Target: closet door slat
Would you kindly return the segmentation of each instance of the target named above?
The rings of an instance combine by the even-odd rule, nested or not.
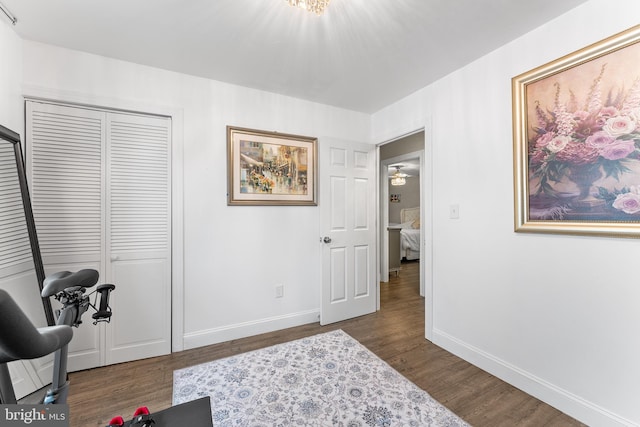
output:
[[[99,261],[102,253],[103,204],[101,195],[103,191],[103,151],[105,134],[104,123],[104,113],[97,111],[59,106],[54,108],[44,105],[31,115],[30,156],[31,161],[34,215],[38,231],[41,250],[44,259],[54,256],[68,256],[72,257],[82,255],[84,259]]]
[[[169,161],[170,121],[164,118],[134,117],[110,113],[108,121],[109,148],[110,228],[109,240],[112,254],[133,251],[167,251],[170,240],[169,231],[169,198],[170,190]]]

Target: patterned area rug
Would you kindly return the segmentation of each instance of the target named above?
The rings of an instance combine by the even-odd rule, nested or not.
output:
[[[342,426],[346,427],[385,426],[442,426],[455,427],[467,424],[343,331],[338,330],[175,371],[173,401],[174,405],[206,396],[211,396],[213,425],[229,427],[306,426]]]

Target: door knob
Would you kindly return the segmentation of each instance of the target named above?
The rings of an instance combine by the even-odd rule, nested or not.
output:
[[[330,237],[326,236],[323,238],[323,242],[326,243],[331,243],[332,239]]]
[[[113,255],[110,257],[111,261],[116,261],[120,260],[120,257],[117,255]]]

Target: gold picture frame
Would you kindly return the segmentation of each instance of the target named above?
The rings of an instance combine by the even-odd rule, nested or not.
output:
[[[640,67],[640,25],[512,78],[515,210],[515,232],[526,232],[633,237],[640,238]]]
[[[228,205],[274,205],[297,206],[317,206],[317,138],[227,126],[228,162]]]

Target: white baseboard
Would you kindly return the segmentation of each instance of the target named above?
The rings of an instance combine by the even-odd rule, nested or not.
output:
[[[293,313],[285,315],[236,324],[184,334],[184,348],[185,350],[204,346],[260,334],[284,329],[301,325],[318,322],[319,310],[312,310],[303,312]]]
[[[552,406],[585,424],[594,426],[629,427],[638,426],[638,424],[622,417],[552,384],[477,348],[459,340],[442,331],[433,329],[433,343],[456,355],[478,367]]]

